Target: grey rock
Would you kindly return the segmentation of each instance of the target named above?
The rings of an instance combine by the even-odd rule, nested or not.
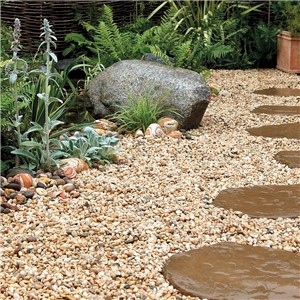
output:
[[[147,61],[158,62],[156,63],[166,64],[166,62],[164,60],[157,56],[151,53],[145,53],[142,57],[141,59]],[[175,61],[175,59],[171,57],[168,57],[168,59],[170,63],[174,63]]]
[[[208,105],[210,97],[210,89],[201,75],[195,72],[185,69],[172,67],[153,62],[140,60],[125,60],[116,63],[106,69],[96,76],[90,83],[87,88],[86,94],[87,98],[87,106],[90,105],[92,115],[96,118],[103,118],[117,111],[119,106],[129,104],[128,95],[141,95],[145,92],[154,91],[158,98],[165,95],[168,102],[181,116],[173,115],[169,115],[180,122],[181,128],[190,129],[199,127],[202,118]]]

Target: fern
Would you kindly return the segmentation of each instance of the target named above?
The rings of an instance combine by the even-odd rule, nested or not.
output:
[[[64,48],[63,55],[66,56],[70,54],[75,55],[75,51],[81,50],[85,48],[91,44],[92,43],[81,34],[72,32],[73,33],[68,33],[65,37],[65,41],[70,43],[69,47],[65,49]]]
[[[150,45],[149,47],[150,53],[151,53],[155,56],[161,59],[164,64],[172,66],[173,65],[171,61],[170,60],[169,56],[167,55],[165,51],[161,50],[157,45]]]
[[[224,59],[227,55],[233,52],[233,48],[229,45],[225,45],[218,43],[220,44],[214,44],[210,46],[209,47],[206,55],[205,56],[206,59],[208,64],[214,66],[212,65],[216,65],[218,60]]]
[[[191,40],[189,40],[179,45],[176,49],[175,58],[176,56],[175,66],[178,67],[188,67],[187,61],[188,63],[188,58],[191,54],[191,44],[192,44]]]

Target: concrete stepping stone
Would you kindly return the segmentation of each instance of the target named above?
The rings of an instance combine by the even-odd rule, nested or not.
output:
[[[255,108],[255,109],[251,111],[252,113],[263,114],[278,114],[291,115],[300,114],[300,106],[283,106],[277,105],[279,106],[273,105],[262,105],[264,106],[259,106]]]
[[[275,159],[279,162],[286,165],[291,168],[299,168],[300,166],[300,151],[280,151],[275,155]]]
[[[300,213],[300,184],[293,185],[267,185],[248,187],[226,189],[221,191],[214,201],[213,205],[227,209],[231,209],[235,211],[240,211],[254,218],[270,218],[287,217],[291,218],[298,217]]]
[[[300,96],[300,89],[292,88],[266,88],[268,89],[263,89],[254,91],[255,94],[258,94],[272,96]]]
[[[300,254],[287,251],[270,248],[246,245],[242,245],[235,243],[225,242],[209,246],[205,246],[199,249],[173,255],[167,262],[163,269],[163,273],[166,279],[178,290],[185,295],[209,299],[238,300],[245,299],[249,300],[254,299],[299,299],[299,286],[300,282],[299,273],[299,262]]]
[[[256,136],[260,136],[276,138],[300,139],[300,123],[296,122],[295,123],[291,123],[275,125],[267,125],[259,127],[251,128],[247,129],[247,130],[251,135]]]

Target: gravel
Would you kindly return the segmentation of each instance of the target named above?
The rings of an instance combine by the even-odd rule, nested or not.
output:
[[[213,200],[222,189],[271,184],[299,184],[300,169],[291,169],[275,160],[274,155],[281,150],[299,150],[299,141],[285,138],[278,139],[250,136],[246,128],[299,121],[299,116],[252,114],[251,110],[260,105],[300,105],[300,97],[276,97],[253,94],[253,90],[271,87],[300,88],[299,76],[272,69],[235,71],[224,70],[212,71],[208,83],[219,89],[221,95],[212,99],[199,129],[190,130],[186,139],[163,138],[156,140],[137,139],[131,136],[124,136],[120,143],[120,155],[125,158],[126,163],[88,170],[78,175],[75,181],[81,194],[79,198],[51,199],[38,194],[13,213],[1,214],[1,254],[0,299],[198,299],[183,295],[169,284],[162,275],[161,271],[164,264],[172,254],[224,241],[263,246],[300,253],[300,218],[254,219],[242,213],[214,207]]]

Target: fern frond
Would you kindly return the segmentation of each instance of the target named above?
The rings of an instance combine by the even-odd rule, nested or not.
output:
[[[79,45],[83,45],[88,43],[89,42],[82,34],[73,32],[71,33],[69,33],[66,35],[64,40],[67,42],[74,42],[78,44]]]
[[[209,63],[214,62],[219,59],[224,58],[224,57],[232,52],[233,52],[233,48],[231,46],[227,45],[217,44],[215,44],[210,47],[208,52],[207,59]]]
[[[172,64],[169,57],[168,56],[164,51],[160,49],[158,45],[150,45],[149,48],[151,53],[155,56],[159,58],[167,65],[172,65]]]
[[[96,30],[96,34],[94,38],[94,40],[99,49],[103,52],[109,53],[112,57],[113,60],[118,61],[122,59],[120,58],[115,44],[115,40],[116,36],[112,33],[109,27],[102,21],[101,21],[98,26]]]
[[[185,67],[185,63],[187,60],[187,59],[191,54],[191,40],[189,40],[183,43],[178,46],[175,52],[175,66],[180,67]]]

